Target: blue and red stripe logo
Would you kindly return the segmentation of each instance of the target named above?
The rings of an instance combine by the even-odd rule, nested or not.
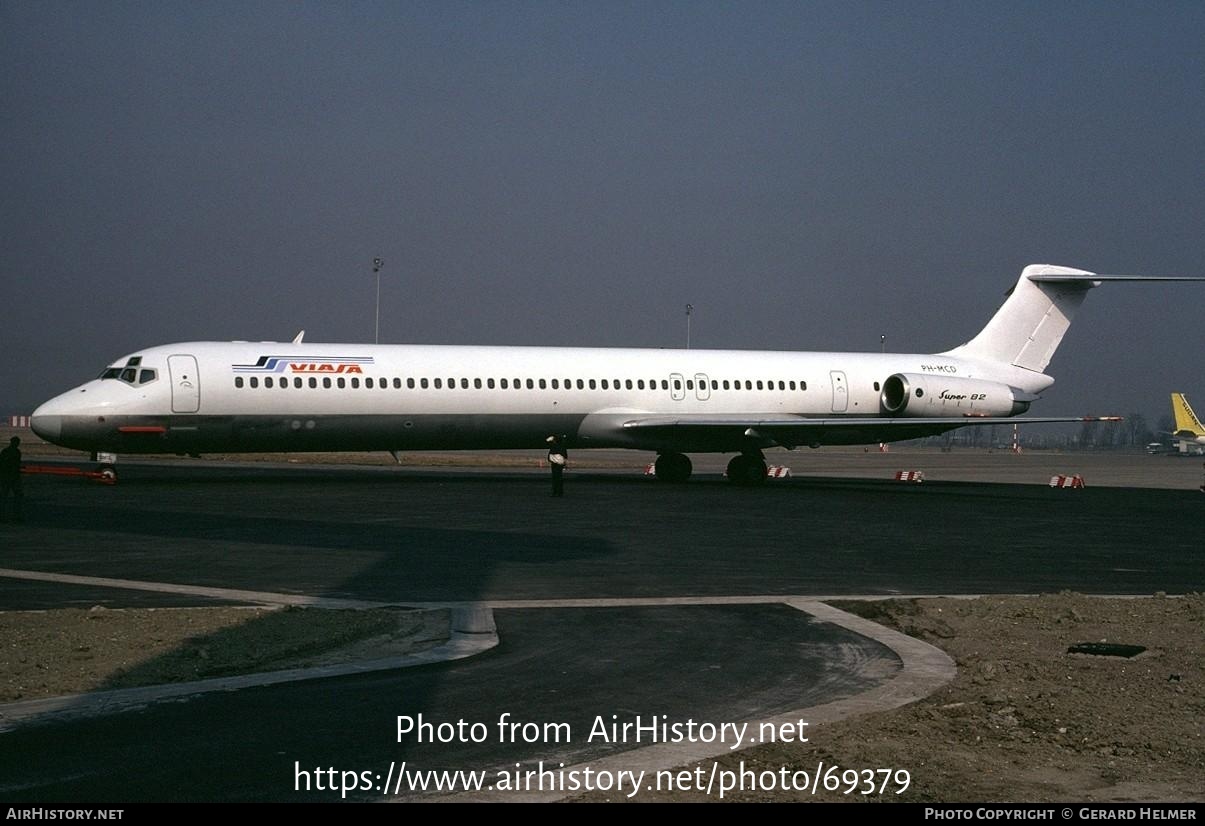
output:
[[[266,374],[287,373],[363,373],[363,367],[374,363],[373,357],[355,356],[272,356],[266,355],[260,357],[255,364],[232,364],[232,370],[236,373]]]

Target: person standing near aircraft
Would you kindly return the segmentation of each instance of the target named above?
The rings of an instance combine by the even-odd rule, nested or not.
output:
[[[563,437],[553,436],[546,438],[549,445],[548,460],[552,476],[552,484],[551,497],[563,497],[563,474],[567,459],[567,451],[563,443]]]
[[[7,521],[7,501],[11,492],[13,499],[13,516],[15,521],[19,522],[23,521],[21,477],[21,454],[19,447],[20,441],[19,437],[13,436],[8,447],[0,451],[0,510],[0,521]]]

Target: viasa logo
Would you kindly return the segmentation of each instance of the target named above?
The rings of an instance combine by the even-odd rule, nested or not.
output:
[[[285,356],[265,356],[260,357],[255,364],[236,364],[231,366],[235,373],[250,373],[254,374],[271,373],[307,373],[356,374],[363,373],[363,366],[374,364],[373,357],[347,356],[307,356],[301,359]]]

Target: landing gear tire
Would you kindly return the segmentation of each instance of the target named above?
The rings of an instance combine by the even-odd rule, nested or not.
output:
[[[734,456],[730,461],[727,467],[727,476],[730,482],[736,485],[748,486],[761,485],[767,477],[767,467],[764,461],[760,456],[745,454]]]
[[[689,458],[683,454],[660,454],[657,459],[654,468],[656,479],[661,482],[674,483],[682,483],[688,480],[692,471],[692,464]]]

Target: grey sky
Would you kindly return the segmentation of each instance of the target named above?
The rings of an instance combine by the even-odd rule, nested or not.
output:
[[[877,351],[883,332],[891,350],[931,352],[963,343],[983,325],[1026,263],[1053,263],[1112,273],[1205,275],[1205,4],[1185,3],[644,3],[314,3],[0,2],[0,244],[0,414],[21,413],[141,346],[194,339],[289,339],[302,327],[312,341],[372,341],[374,256],[383,256],[382,342],[682,346],[685,302],[693,303],[692,343],[698,347]],[[1048,371],[1058,380],[1034,414],[1169,412],[1167,393],[1179,389],[1205,403],[1205,285],[1107,286],[1093,292]]]

